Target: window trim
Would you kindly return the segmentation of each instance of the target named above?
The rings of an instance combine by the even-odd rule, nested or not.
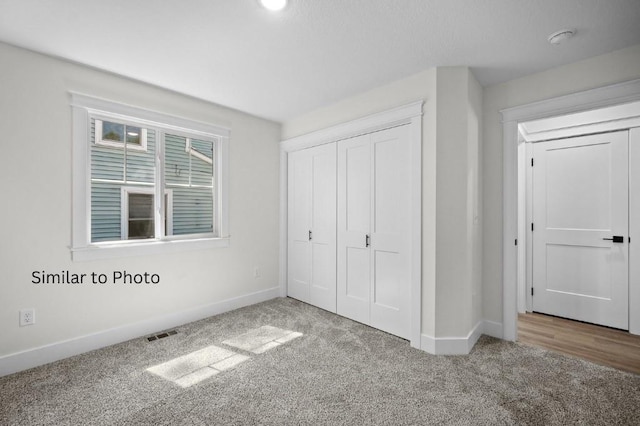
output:
[[[230,246],[228,202],[229,198],[229,146],[230,130],[227,128],[89,96],[80,93],[70,92],[72,115],[72,229],[70,252],[73,261],[81,261],[124,257],[136,255],[145,255],[171,253],[193,250],[200,250],[218,247],[226,247]],[[91,243],[91,154],[90,145],[91,131],[90,118],[111,121],[115,121],[167,131],[173,131],[194,137],[215,138],[217,146],[215,158],[215,190],[218,196],[214,208],[214,214],[217,219],[213,229],[217,231],[217,236],[198,234],[186,236],[168,236],[162,239],[131,240]],[[164,161],[164,152],[157,150],[156,161],[156,170],[162,170],[161,166]],[[164,187],[163,178],[155,183]],[[160,208],[156,203],[156,214],[159,215]]]

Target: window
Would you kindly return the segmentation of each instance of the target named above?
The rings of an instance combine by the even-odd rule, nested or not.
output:
[[[79,95],[73,93],[74,129],[74,189],[72,257],[79,260],[222,246],[228,245],[226,189],[228,141],[229,131],[223,128]]]
[[[153,212],[154,204],[154,194],[152,190],[133,187],[122,187],[121,192],[121,239],[126,240],[154,238],[155,228],[155,216]],[[173,199],[171,190],[165,190],[165,210],[163,228],[164,235],[173,235]]]
[[[129,150],[146,151],[147,147],[147,130],[142,128],[126,124],[100,120],[96,120],[95,125],[95,143],[98,145],[122,148],[126,145]]]

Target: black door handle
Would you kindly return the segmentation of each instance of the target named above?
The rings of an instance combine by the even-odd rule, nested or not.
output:
[[[615,243],[623,243],[624,241],[624,237],[622,236],[614,236],[611,238],[603,238],[603,240],[606,240],[611,241]]]
[[[368,247],[370,246],[370,237],[367,233],[365,240],[365,246]]]
[[[310,229],[308,232],[308,240],[311,241],[312,239],[312,232]]]

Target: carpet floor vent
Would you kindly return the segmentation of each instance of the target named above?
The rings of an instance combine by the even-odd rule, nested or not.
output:
[[[170,331],[166,332],[165,332],[155,335],[148,337],[147,338],[147,339],[149,342],[164,338],[177,334],[177,331],[173,330]]]

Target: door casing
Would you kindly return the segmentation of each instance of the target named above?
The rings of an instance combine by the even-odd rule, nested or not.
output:
[[[566,136],[587,134],[597,132],[628,129],[640,126],[640,114],[633,109],[613,114],[600,121],[596,120],[588,121],[595,111],[610,107],[635,103],[640,101],[640,79],[625,82],[511,108],[501,110],[503,126],[503,190],[502,277],[502,339],[513,341],[517,340],[518,291],[527,274],[518,271],[526,271],[526,260],[527,232],[522,224],[526,222],[526,208],[519,206],[519,197],[525,186],[521,177],[525,175],[522,171],[525,156],[517,154],[526,144],[521,125],[541,120],[583,113],[582,118],[588,119],[579,125],[569,126],[561,122],[552,123],[550,130]],[[640,334],[640,312],[634,310],[630,315],[630,333]],[[630,305],[640,306],[640,296],[634,291],[630,298]]]

